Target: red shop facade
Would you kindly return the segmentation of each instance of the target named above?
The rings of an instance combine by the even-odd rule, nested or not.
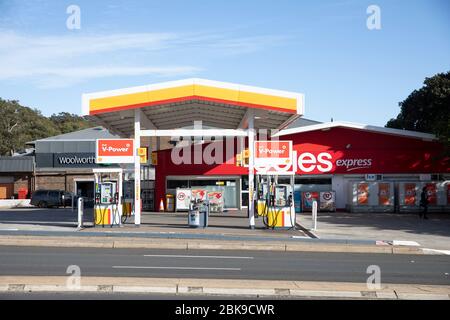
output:
[[[380,184],[377,197],[387,189],[390,195],[392,211],[397,211],[411,200],[406,199],[411,192],[406,189],[416,183],[416,194],[423,185],[434,184],[435,205],[441,210],[447,210],[450,206],[450,188],[447,182],[450,178],[449,159],[443,155],[443,146],[430,135],[370,126],[357,126],[335,123],[329,123],[314,126],[295,128],[283,131],[278,134],[278,139],[292,141],[294,154],[295,186],[298,192],[316,191],[334,191],[336,210],[350,210],[364,206],[356,194],[364,186]],[[236,155],[247,142],[234,139],[232,153],[226,141],[215,141],[198,145],[191,145],[158,151],[155,179],[155,192],[156,206],[169,192],[175,196],[175,188],[187,188],[196,186],[221,185],[229,187],[226,193],[225,207],[229,209],[244,209],[248,202],[247,167],[236,165]],[[279,182],[289,182],[289,177],[280,175]],[[215,161],[205,160],[204,154],[212,155]],[[377,210],[376,203],[370,209]],[[415,199],[412,206],[418,203]],[[218,157],[218,150],[222,151]]]

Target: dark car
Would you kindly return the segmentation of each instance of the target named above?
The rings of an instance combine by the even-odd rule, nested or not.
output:
[[[61,190],[37,190],[32,194],[30,204],[36,206],[43,208],[57,207],[62,206],[72,206],[72,194]]]

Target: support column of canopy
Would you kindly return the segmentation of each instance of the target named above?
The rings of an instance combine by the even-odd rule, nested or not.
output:
[[[141,223],[141,194],[140,196],[141,190],[141,171],[140,158],[136,151],[140,148],[140,142],[141,132],[140,128],[141,116],[141,112],[139,109],[135,109],[134,116],[134,133],[135,151],[134,172],[135,196],[134,202],[135,224],[138,227]]]
[[[254,196],[254,138],[255,134],[254,127],[254,113],[249,109],[248,116],[248,130],[247,128],[248,136],[249,160],[249,171],[248,175],[249,193],[248,207],[249,221],[249,227],[254,230],[255,226],[255,219]]]

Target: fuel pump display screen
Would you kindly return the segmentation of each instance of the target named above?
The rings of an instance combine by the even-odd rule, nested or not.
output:
[[[286,206],[287,204],[287,190],[286,186],[276,186],[275,193],[275,205],[278,206]]]
[[[102,183],[101,186],[101,203],[111,203],[113,202],[114,190],[114,185],[111,183]]]

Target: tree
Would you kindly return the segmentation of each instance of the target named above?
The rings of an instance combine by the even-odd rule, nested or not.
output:
[[[4,100],[0,98],[0,155],[10,155],[24,148],[26,143],[32,141],[52,136],[84,129],[92,126],[88,121],[83,118],[76,115],[64,112],[56,115],[54,114],[49,118],[45,117],[39,110],[20,105],[18,101],[14,100]]]
[[[11,155],[18,150],[24,148],[26,142],[54,135],[59,133],[52,122],[44,116],[38,110],[27,107],[21,106],[17,100],[4,100],[0,98],[0,155]]]
[[[71,114],[67,112],[61,112],[57,114],[52,114],[49,119],[54,123],[60,132],[62,134],[76,131],[91,127],[93,125],[83,118],[78,116],[74,114]]]
[[[449,155],[450,145],[450,120],[449,116],[450,106],[450,70],[449,72],[437,74],[430,78],[426,78],[424,82],[424,86],[418,90],[414,90],[405,100],[399,103],[401,110],[397,117],[388,121],[385,127],[425,132],[431,133],[435,134],[444,145],[446,154]]]

